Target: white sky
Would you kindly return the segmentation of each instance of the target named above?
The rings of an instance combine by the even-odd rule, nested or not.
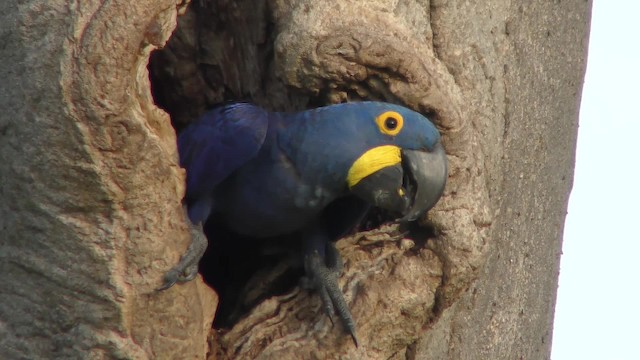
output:
[[[588,65],[582,99],[574,184],[566,220],[558,297],[555,320],[552,360],[578,359],[583,360],[640,360],[640,95],[640,1],[626,0],[594,0]]]

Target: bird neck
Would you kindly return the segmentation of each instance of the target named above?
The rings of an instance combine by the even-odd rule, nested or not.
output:
[[[349,141],[350,136],[337,136],[338,131],[331,125],[331,119],[314,117],[312,113],[304,112],[291,114],[281,114],[279,121],[280,125],[277,130],[277,142],[280,149],[287,157],[298,172],[303,181],[310,184],[319,185],[337,194],[347,192],[347,178],[349,170],[359,156]]]

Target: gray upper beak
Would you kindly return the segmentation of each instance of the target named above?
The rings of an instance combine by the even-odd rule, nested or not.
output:
[[[443,147],[439,141],[430,152],[425,151],[403,150],[403,166],[405,173],[409,178],[409,186],[413,186],[412,193],[413,201],[409,208],[404,214],[400,221],[413,221],[424,215],[426,212],[434,206],[443,194],[448,174],[447,158]]]

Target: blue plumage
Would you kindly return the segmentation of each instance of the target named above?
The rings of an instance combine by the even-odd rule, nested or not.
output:
[[[180,162],[187,172],[187,187],[185,201],[192,224],[201,224],[211,217],[229,233],[256,239],[283,236],[299,236],[306,272],[320,294],[328,314],[337,312],[356,342],[355,325],[337,285],[338,255],[331,242],[357,224],[371,204],[399,212],[411,221],[433,206],[442,193],[446,178],[446,157],[440,143],[440,136],[434,125],[421,114],[397,105],[377,102],[362,102],[335,105],[293,113],[273,113],[247,103],[232,104],[211,110],[186,129],[178,138]],[[178,266],[167,275],[165,288],[182,279],[179,275],[199,260],[203,250],[192,251],[191,247]],[[221,279],[216,285],[221,298],[221,305],[235,303]],[[228,248],[216,233],[208,233],[209,241],[219,253]],[[215,254],[220,262],[228,258],[223,254]],[[228,277],[237,274],[220,268]]]
[[[348,170],[355,160],[368,149],[385,144],[392,144],[404,149],[430,149],[439,141],[439,133],[431,122],[418,113],[397,105],[374,102],[340,104],[294,113],[269,113],[256,106],[244,103],[233,104],[212,110],[184,131],[178,139],[181,165],[187,170],[187,189],[186,200],[191,221],[197,223],[206,220],[211,210],[217,208],[222,212],[230,212],[229,217],[243,231],[251,230],[245,226],[247,217],[268,223],[279,222],[271,215],[276,214],[294,219],[281,219],[282,231],[288,231],[303,224],[290,224],[297,218],[300,223],[315,215],[330,202],[346,193],[345,181]],[[399,112],[405,119],[403,131],[396,136],[381,134],[374,120],[378,114],[389,110]],[[240,167],[244,167],[220,196],[224,198],[227,206],[217,206],[214,200],[216,187]],[[265,226],[258,226],[250,235],[269,236],[281,229],[269,229]]]
[[[269,120],[269,114],[261,109],[252,105],[244,103],[238,103],[212,110],[204,115],[199,121],[185,130],[178,138],[178,148],[180,156],[180,163],[187,171],[187,191],[185,199],[188,207],[190,220],[195,224],[205,221],[211,211],[213,190],[235,170],[253,158],[261,148],[267,131]]]
[[[342,186],[348,170],[365,151],[374,147],[387,144],[395,145],[403,149],[419,150],[420,149],[431,150],[440,138],[438,131],[428,119],[416,112],[398,105],[378,102],[359,102],[338,104],[286,115],[288,125],[282,129],[279,137],[281,150],[294,161],[302,176],[311,177],[320,181]],[[377,116],[388,111],[395,111],[404,117],[404,128],[395,136],[383,135],[374,121]]]

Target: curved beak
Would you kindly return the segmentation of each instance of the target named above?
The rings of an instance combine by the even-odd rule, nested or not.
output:
[[[442,195],[444,190],[447,177],[447,159],[446,154],[441,144],[437,143],[432,151],[402,150],[402,162],[394,165],[383,168],[368,176],[351,188],[352,193],[363,199],[373,206],[400,213],[402,217],[398,221],[402,222],[413,221],[419,218],[435,205]]]
[[[443,146],[438,142],[431,152],[426,151],[402,150],[403,165],[406,181],[406,186],[412,200],[410,207],[404,214],[400,221],[413,221],[421,217],[434,206],[443,194],[448,174],[447,158]]]

